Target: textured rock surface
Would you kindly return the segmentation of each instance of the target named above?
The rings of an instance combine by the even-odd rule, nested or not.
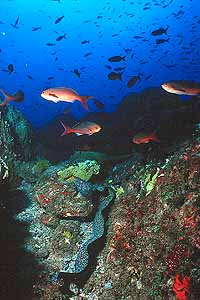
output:
[[[114,166],[107,177],[101,177],[101,189],[89,181],[94,173],[92,169],[86,172],[89,177],[88,182],[76,178],[82,165],[73,164],[70,172],[58,173],[65,170],[70,170],[70,161],[62,163],[56,166],[49,166],[47,162],[26,162],[22,164],[22,170],[29,170],[33,173],[37,168],[39,177],[34,187],[27,172],[23,176],[22,190],[29,194],[29,199],[34,200],[31,207],[15,216],[17,221],[29,223],[29,236],[23,241],[26,251],[35,255],[39,264],[43,267],[42,272],[37,268],[38,278],[34,285],[35,299],[54,299],[117,300],[174,300],[180,298],[180,286],[185,300],[196,300],[200,299],[199,288],[200,281],[199,256],[200,245],[199,230],[200,158],[199,128],[192,137],[184,142],[172,145],[170,151],[162,153],[159,158],[153,158],[151,151],[147,151],[145,157],[131,158]],[[8,133],[6,149],[10,159],[17,148],[20,153],[20,146],[15,145],[13,139],[21,143],[27,141],[27,134],[23,135],[18,139],[18,133],[11,134],[14,123],[9,125],[5,120],[1,124],[1,131],[3,135],[3,143]],[[61,294],[59,287],[63,284],[59,279],[60,270],[65,275],[73,275],[76,281],[76,285],[71,278],[71,289],[75,295]],[[84,286],[78,276],[81,272],[85,280],[85,270],[89,263],[90,255],[94,256],[99,253],[94,271],[91,264],[89,267],[93,272]],[[104,248],[102,252],[97,249],[91,254],[89,250],[90,246],[103,236],[105,227],[108,227]],[[0,173],[3,181],[9,176],[9,161],[5,155],[0,160]],[[114,204],[107,211],[109,219],[105,219],[104,212],[113,199]],[[28,157],[22,152],[17,158],[19,162]],[[102,194],[108,189],[112,191],[111,196]],[[99,197],[92,197],[97,189]],[[176,98],[174,104],[176,109]]]
[[[111,175],[112,180],[111,184],[117,184],[123,186],[124,194],[116,200],[110,216],[107,243],[99,258],[97,267],[82,291],[86,299],[118,299],[143,300],[150,299],[154,300],[175,299],[180,295],[177,285],[182,288],[184,299],[190,299],[195,300],[199,299],[199,284],[200,280],[199,259],[200,242],[199,233],[199,196],[200,191],[199,176],[200,156],[199,133],[198,129],[193,139],[180,145],[179,150],[169,156],[164,160],[149,160],[146,165],[132,165],[128,162],[117,165]],[[123,178],[123,170],[127,170],[128,175],[126,179]]]
[[[12,106],[8,106],[0,111],[0,137],[1,155],[5,157],[6,156],[8,157],[14,155],[16,159],[29,160],[33,157],[33,153],[34,149],[32,144],[33,134],[31,127],[29,123],[24,117],[22,113]]]
[[[22,113],[15,108],[9,105],[1,110],[0,113],[0,137],[1,169],[0,176],[5,179],[9,180],[10,184],[15,185],[18,181],[17,177],[16,162],[20,163],[23,161],[27,161],[32,159],[35,152],[33,144],[33,132],[29,123],[24,117]],[[4,172],[6,167],[8,169],[8,173],[6,177]]]
[[[66,182],[62,180],[55,176],[54,178],[47,178],[36,185],[35,190],[35,198],[36,202],[38,202],[40,206],[44,208],[46,212],[51,214],[51,215],[63,218],[63,217],[76,216],[85,217],[89,215],[92,211],[93,205],[90,199],[86,197],[81,195],[77,189],[75,183],[71,182]]]

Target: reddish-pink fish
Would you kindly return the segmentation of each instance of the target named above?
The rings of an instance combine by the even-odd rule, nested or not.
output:
[[[76,100],[80,102],[84,107],[84,108],[88,110],[88,107],[87,102],[90,98],[94,98],[91,96],[80,96],[77,92],[70,88],[62,87],[58,87],[54,88],[50,88],[45,90],[41,93],[41,97],[47,100],[52,101],[56,103],[62,101],[74,103]]]
[[[13,101],[16,102],[22,102],[24,99],[24,95],[23,91],[19,91],[21,90],[17,91],[14,95],[11,95],[4,90],[2,89],[0,89],[0,91],[5,97],[4,101],[0,104],[1,108],[2,106],[6,106],[9,102]]]
[[[157,138],[155,130],[154,132],[147,134],[143,132],[141,132],[137,134],[134,136],[132,141],[134,142],[132,143],[138,144],[142,144],[146,143],[145,144],[150,142],[152,141],[159,142],[161,141]]]
[[[73,133],[74,133],[79,136],[82,135],[91,135],[100,131],[101,130],[101,126],[95,123],[87,121],[86,121],[79,123],[72,127],[66,126],[64,123],[60,122],[64,129],[64,132],[60,135],[62,136],[67,135]]]
[[[181,95],[190,95],[194,96],[196,95],[200,95],[200,83],[192,81],[180,80],[171,80],[173,81],[166,82],[161,85],[164,90],[170,93]]]

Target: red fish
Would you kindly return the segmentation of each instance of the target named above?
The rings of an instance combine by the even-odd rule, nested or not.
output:
[[[5,96],[5,100],[0,104],[1,108],[2,106],[6,106],[9,102],[13,101],[16,102],[22,102],[24,99],[24,95],[23,91],[18,90],[20,91],[18,91],[13,95],[8,94],[7,92],[1,89],[0,88],[0,92]]]
[[[41,97],[47,100],[52,101],[56,103],[60,101],[70,102],[72,103],[76,101],[76,100],[80,102],[84,107],[84,108],[88,110],[88,107],[87,102],[90,98],[94,98],[91,96],[80,96],[77,92],[70,88],[62,87],[57,87],[53,88],[50,88],[46,90],[41,93]]]
[[[164,90],[170,93],[181,95],[191,95],[195,96],[196,95],[200,95],[200,83],[194,82],[195,81],[177,80],[171,80],[173,81],[166,82],[161,85]]]
[[[145,144],[150,142],[152,141],[159,142],[161,141],[157,138],[155,130],[154,132],[148,134],[143,132],[138,133],[134,136],[132,141],[134,142],[132,143],[139,144]]]
[[[64,132],[60,135],[62,136],[67,135],[73,133],[74,133],[79,136],[82,135],[91,135],[100,131],[101,130],[101,126],[95,123],[87,121],[86,121],[79,123],[72,127],[66,126],[64,123],[60,122],[64,129]]]

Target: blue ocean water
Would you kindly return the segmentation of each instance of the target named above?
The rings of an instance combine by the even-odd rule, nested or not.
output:
[[[115,111],[123,96],[130,92],[140,91],[147,87],[160,86],[164,81],[174,79],[183,79],[199,81],[200,18],[199,13],[199,0],[100,0],[36,0],[32,1],[20,0],[0,0],[0,68],[1,80],[0,87],[12,94],[21,89],[25,94],[25,101],[21,103],[10,103],[22,111],[35,128],[39,128],[61,114],[65,109],[70,108],[70,113],[76,120],[88,113],[78,102],[72,104],[61,102],[56,104],[39,97],[42,91],[50,87],[64,86],[72,88],[82,95],[91,95],[104,103],[106,112]],[[122,76],[122,80],[110,80],[107,75],[117,67],[124,67]],[[140,76],[138,82],[131,88],[127,88],[127,82],[134,76]],[[160,28],[168,28],[166,33],[158,36],[153,36],[151,32]],[[109,57],[116,56],[125,56],[125,60],[118,62],[108,62]],[[99,111],[93,100],[88,100],[90,111]],[[6,72],[9,64],[14,65],[14,71],[10,74]],[[59,41],[55,39],[65,34],[67,36]],[[63,16],[59,23],[54,24],[56,20]],[[157,39],[165,39],[166,41],[159,43]],[[80,78],[73,71],[78,70]],[[48,43],[54,44],[48,47]]]

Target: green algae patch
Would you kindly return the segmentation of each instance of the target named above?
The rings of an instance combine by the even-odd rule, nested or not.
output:
[[[153,176],[151,174],[147,174],[146,178],[145,179],[144,184],[146,191],[146,196],[150,194],[154,187],[158,176],[159,174],[159,170],[160,172],[159,167],[156,172]]]
[[[50,165],[48,160],[44,159],[39,159],[41,160],[38,160],[35,164],[32,169],[33,174],[38,175],[36,176],[40,176],[44,170],[45,172],[46,168],[47,170],[49,166]]]
[[[123,197],[125,193],[125,191],[123,187],[121,186],[115,186],[117,187],[113,186],[111,187],[114,189],[116,197],[116,199],[119,199]]]
[[[94,160],[86,160],[86,161],[71,165],[72,166],[67,165],[67,167],[62,170],[58,171],[57,174],[59,178],[59,179],[64,180],[73,181],[75,177],[77,177],[85,181],[88,181],[94,175],[100,174],[99,173],[100,169],[100,165]]]

